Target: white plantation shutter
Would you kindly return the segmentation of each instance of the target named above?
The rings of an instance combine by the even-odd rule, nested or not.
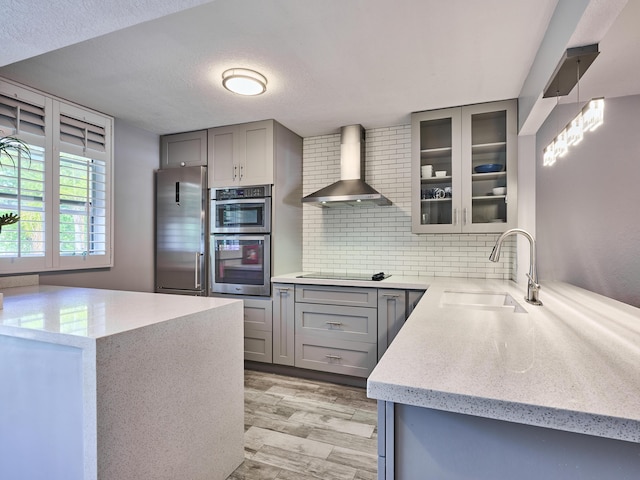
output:
[[[43,95],[8,84],[0,83],[0,137],[13,136],[19,138],[30,146],[31,156],[13,150],[10,157],[5,154],[0,159],[0,215],[11,213],[20,217],[20,221],[15,224],[4,226],[0,235],[0,274],[24,271],[34,271],[46,269],[48,261],[46,244],[47,216],[51,207],[46,203],[46,167],[45,156],[46,134],[46,114],[51,104]]]
[[[113,118],[67,103],[37,91],[0,78],[0,137],[14,136],[28,144],[31,150],[31,158],[15,153],[15,164],[3,156],[0,166],[0,215],[13,212],[21,217],[19,223],[3,227],[0,236],[0,274],[105,267],[112,266],[112,144]]]
[[[106,152],[106,130],[104,126],[90,124],[84,121],[80,121],[62,114],[60,117],[60,141],[68,145],[74,145],[81,148],[85,151]]]
[[[72,268],[77,264],[88,266],[110,266],[110,240],[111,232],[110,211],[111,149],[110,142],[111,122],[108,118],[68,105],[61,104],[59,119],[59,142],[60,146],[58,180],[58,199],[59,203],[58,230],[59,247],[58,251],[60,265]]]
[[[44,104],[38,105],[4,94],[0,94],[0,128],[3,132],[2,136],[19,136],[24,133],[45,137],[45,109]]]

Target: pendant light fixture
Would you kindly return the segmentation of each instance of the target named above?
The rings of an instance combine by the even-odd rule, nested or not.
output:
[[[603,123],[604,103],[604,98],[594,98],[588,102],[576,116],[563,128],[549,145],[543,150],[543,166],[552,166],[558,158],[564,157],[571,146],[579,144],[582,140],[585,132],[594,130]],[[565,53],[544,92],[543,97],[548,98],[555,93],[556,99],[561,95],[567,95],[577,84],[577,103],[580,104],[579,82],[580,78],[595,59],[599,53],[597,44],[569,49]]]
[[[266,90],[267,80],[265,76],[253,70],[241,68],[234,68],[223,71],[222,78],[222,85],[228,90],[234,93],[247,96],[253,96],[263,94]]]

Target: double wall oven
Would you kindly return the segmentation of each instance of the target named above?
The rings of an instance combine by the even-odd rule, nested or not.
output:
[[[243,295],[270,296],[271,259],[271,185],[211,189],[210,232],[210,284],[211,292]]]

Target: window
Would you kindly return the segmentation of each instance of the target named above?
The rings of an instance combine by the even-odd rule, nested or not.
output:
[[[44,148],[30,145],[31,158],[20,154],[12,155],[12,159],[5,155],[1,160],[0,171],[0,213],[12,213],[20,216],[20,222],[15,224],[2,227],[0,235],[0,258],[25,257],[45,257],[45,183]]]
[[[13,213],[21,217],[18,223],[4,227],[0,233],[0,273],[10,273],[105,267],[112,265],[111,233],[112,118],[0,80],[0,136],[16,136],[29,145],[31,156],[13,155],[14,161],[3,157],[0,167],[0,214]]]

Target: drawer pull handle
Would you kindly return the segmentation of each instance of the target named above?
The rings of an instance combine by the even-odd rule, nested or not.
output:
[[[383,294],[384,297],[394,298],[398,298],[401,296],[398,294]]]
[[[331,327],[336,326],[341,326],[342,324],[341,322],[329,321],[328,321],[325,323]]]
[[[279,287],[278,289],[281,294],[285,293],[285,294],[289,292],[290,289],[288,288],[283,288]]]
[[[327,354],[324,356],[330,360],[339,360],[343,357],[337,355]]]

